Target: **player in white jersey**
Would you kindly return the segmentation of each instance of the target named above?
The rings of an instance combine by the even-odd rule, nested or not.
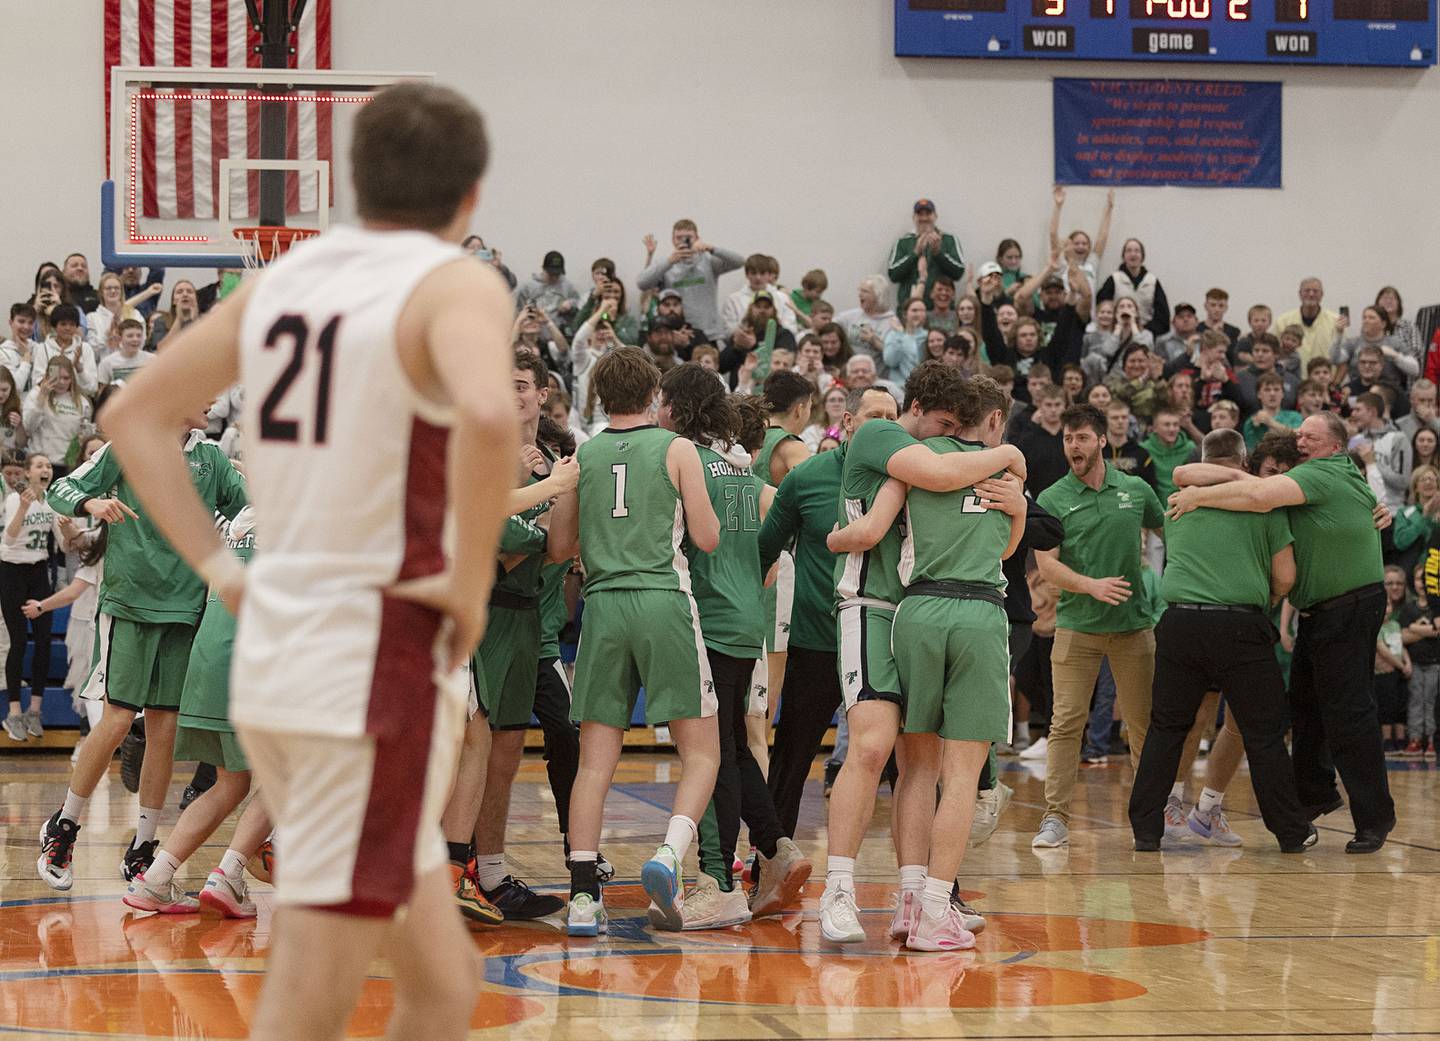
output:
[[[478,989],[475,951],[453,910],[439,818],[451,781],[465,707],[463,672],[483,631],[500,530],[511,505],[494,491],[514,486],[519,431],[509,385],[511,301],[497,275],[459,250],[477,201],[488,149],[481,117],[463,97],[444,88],[408,83],[379,93],[357,116],[351,154],[360,227],[338,229],[293,251],[172,340],[115,403],[106,421],[135,488],[176,550],[238,609],[230,714],[276,826],[276,846],[284,852],[268,977],[252,1027],[252,1038],[339,1039],[381,942],[395,977],[395,1008],[387,1037],[464,1038]],[[171,433],[177,422],[238,381],[246,386],[247,472],[264,554],[242,574],[191,489]]]

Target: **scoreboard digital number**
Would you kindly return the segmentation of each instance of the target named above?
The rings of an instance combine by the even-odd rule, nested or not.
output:
[[[1437,21],[1435,0],[896,0],[895,52],[900,56],[939,56],[1001,58],[1064,58],[1092,60],[1427,67],[1436,64]]]

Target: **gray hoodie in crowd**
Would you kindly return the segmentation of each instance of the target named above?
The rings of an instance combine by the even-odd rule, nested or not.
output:
[[[718,278],[724,273],[744,266],[744,256],[718,247],[694,256],[689,260],[672,264],[668,255],[658,259],[637,276],[637,285],[640,290],[674,288],[681,296],[686,321],[693,327],[702,331],[711,342],[720,340],[726,331],[720,317],[717,292]]]

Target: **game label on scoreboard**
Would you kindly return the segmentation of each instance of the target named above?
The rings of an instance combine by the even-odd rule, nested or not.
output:
[[[902,56],[1070,58],[1097,60],[1428,67],[1437,61],[1437,18],[1434,0],[895,0],[895,54]]]

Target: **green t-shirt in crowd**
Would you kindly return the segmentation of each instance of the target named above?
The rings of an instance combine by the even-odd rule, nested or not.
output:
[[[697,445],[709,497],[720,523],[719,545],[713,553],[702,552],[687,541],[685,548],[705,646],[736,659],[756,659],[762,652],[766,628],[764,614],[756,609],[762,594],[759,545],[761,490],[765,483],[745,466],[738,465],[710,447]]]
[[[1270,428],[1265,425],[1256,423],[1253,418],[1247,418],[1243,426],[1242,433],[1248,452],[1253,452]],[[1298,429],[1303,419],[1302,415],[1298,411],[1281,409],[1274,414],[1275,421],[1290,429]]]
[[[665,456],[677,434],[649,425],[621,430],[607,428],[579,446],[577,453],[581,473],[578,485],[580,552],[586,575],[585,594],[612,589],[682,590],[689,577],[681,545],[685,530],[680,494],[670,478]]]
[[[1003,592],[1006,585],[1000,562],[1011,535],[1011,518],[1003,512],[984,508],[973,487],[942,493],[911,487],[907,493],[899,575],[904,586],[920,581],[952,581],[990,585]],[[984,445],[948,437],[934,437],[922,442],[936,454],[983,451]]]
[[[1121,605],[1108,605],[1085,594],[1061,591],[1057,607],[1057,626],[1087,633],[1119,633],[1148,628],[1152,625],[1142,592],[1140,531],[1162,528],[1164,513],[1154,491],[1143,479],[1123,474],[1106,463],[1104,480],[1098,490],[1090,488],[1070,471],[1038,496],[1038,504],[1062,522],[1065,532],[1059,555],[1060,561],[1079,574],[1094,578],[1123,577],[1129,582],[1132,596]]]
[[[196,623],[205,605],[206,585],[173,549],[150,518],[126,479],[110,445],[104,446],[75,471],[53,483],[46,498],[53,509],[68,516],[80,516],[87,499],[115,497],[140,516],[110,526],[104,574],[101,585],[97,610],[110,616],[145,623]],[[202,431],[191,431],[183,449],[193,485],[206,507],[232,520],[247,503],[245,481],[217,445],[204,440]]]
[[[1293,606],[1302,610],[1357,588],[1382,583],[1383,571],[1380,533],[1375,529],[1373,515],[1376,499],[1365,477],[1346,453],[1338,453],[1329,457],[1309,460],[1287,472],[1305,494],[1305,503],[1288,510],[1295,548],[1297,580],[1288,597]]]
[[[1269,607],[1271,562],[1273,556],[1294,541],[1285,509],[1259,514],[1202,508],[1165,522],[1166,559],[1161,588],[1166,602],[1235,605],[1249,605],[1264,609]]]
[[[895,421],[873,418],[862,425],[849,440],[843,468],[839,523],[843,526],[867,513],[881,488],[889,478],[887,467],[891,457],[905,448],[920,443]],[[836,578],[836,596],[839,601],[856,598],[866,598],[897,604],[904,593],[898,574],[904,521],[904,512],[871,551],[851,553],[842,558]]]
[[[1195,452],[1195,444],[1182,430],[1173,444],[1167,445],[1153,432],[1140,442],[1140,447],[1146,450],[1155,476],[1155,491],[1162,504],[1168,502],[1168,497],[1178,489],[1173,480],[1173,471],[1190,460]]]
[[[789,641],[792,646],[827,653],[836,653],[835,588],[837,557],[827,548],[826,539],[835,522],[848,441],[835,450],[820,453],[796,465],[780,483],[759,535],[760,570],[763,575],[777,559],[780,553],[793,545],[795,576]]]

